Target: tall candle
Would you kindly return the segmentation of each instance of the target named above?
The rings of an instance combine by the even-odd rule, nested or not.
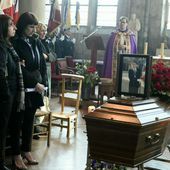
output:
[[[145,42],[144,47],[144,54],[146,55],[148,51],[148,42]]]
[[[161,43],[161,48],[160,53],[162,59],[164,55],[164,43]]]

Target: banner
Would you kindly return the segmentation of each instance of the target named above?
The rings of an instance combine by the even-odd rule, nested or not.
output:
[[[76,5],[76,12],[75,19],[75,23],[77,27],[77,29],[79,29],[80,19],[80,10],[79,12],[80,8],[80,4],[77,0]]]
[[[19,17],[19,0],[1,0],[0,3],[0,9],[4,10],[3,11],[5,15],[6,14],[12,17],[13,18],[15,23],[16,23]]]
[[[61,24],[61,16],[59,6],[58,0],[54,0],[52,5],[51,6],[50,16],[49,18],[48,27],[47,31],[48,29],[48,33],[51,33],[55,31],[57,27]]]
[[[70,6],[70,0],[65,0],[64,3],[63,7],[64,5],[63,13],[63,24],[64,24],[66,28],[70,28],[71,26],[71,21]]]

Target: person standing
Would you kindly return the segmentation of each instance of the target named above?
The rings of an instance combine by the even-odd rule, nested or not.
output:
[[[37,18],[33,14],[29,12],[24,12],[26,13],[21,14],[18,20],[17,25],[17,36],[13,42],[15,49],[19,55],[20,59],[25,61],[25,65],[22,67],[24,83],[26,93],[25,94],[25,111],[21,112],[15,116],[15,119],[13,119],[11,127],[11,137],[12,149],[14,157],[14,164],[17,168],[24,169],[28,169],[24,162],[21,156],[21,150],[23,153],[23,157],[27,162],[27,164],[33,165],[37,165],[38,161],[33,158],[31,152],[32,135],[33,125],[34,116],[37,108],[44,105],[42,93],[43,93],[47,84],[46,63],[43,54],[42,45],[39,39],[32,37],[35,33],[38,22]],[[22,143],[20,148],[20,132],[22,132]]]
[[[132,95],[138,94],[138,91],[140,90],[138,90],[140,86],[140,81],[137,79],[140,79],[141,75],[142,75],[142,71],[139,66],[136,62],[131,62],[129,68],[128,72],[129,82],[129,93]]]
[[[24,90],[22,72],[19,58],[12,45],[11,40],[10,42],[11,37],[14,37],[16,31],[16,27],[13,22],[12,18],[10,16],[1,14],[0,17],[0,71],[0,117],[1,115],[0,122],[0,170],[9,170],[5,165],[4,160],[5,162],[5,154],[6,136],[10,115],[16,116],[18,111],[24,110],[24,100],[25,94]]]
[[[68,29],[64,29],[64,34],[63,47],[64,51],[63,49],[63,57],[70,56],[74,57],[74,50],[75,40],[76,42],[75,38],[73,38],[71,37],[72,33],[71,34],[70,28]]]
[[[57,58],[57,57],[54,51],[54,46],[51,38],[49,37],[47,37],[47,29],[46,25],[42,23],[38,23],[36,30],[36,32],[38,35],[41,42],[43,46],[43,54],[46,61],[47,70],[48,86],[48,95],[50,99],[51,97],[51,62],[55,62]]]
[[[120,53],[135,53],[137,52],[137,48],[136,44],[135,37],[134,33],[128,29],[128,18],[124,16],[121,16],[119,20],[119,26],[117,30],[111,33],[111,35],[107,43],[107,45],[104,58],[104,64],[103,73],[103,77],[107,78],[111,78],[113,79],[114,89],[115,87],[115,81],[117,65],[117,54]]]

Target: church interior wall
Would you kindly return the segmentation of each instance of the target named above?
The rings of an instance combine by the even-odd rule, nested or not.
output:
[[[167,0],[143,0],[145,1],[137,0],[119,0],[118,12],[117,17],[118,18],[123,15],[128,16],[126,17],[130,18],[131,14],[135,13],[137,17],[140,20],[141,24],[141,28],[139,32],[138,33],[138,51],[139,53],[143,53],[144,43],[148,42],[149,46],[148,47],[148,53],[152,55],[156,55],[156,49],[159,48],[162,41],[162,32],[165,20],[167,16],[166,11],[166,5]],[[87,50],[85,45],[82,46],[82,44],[77,44],[76,51],[76,57],[81,58],[89,58],[90,54],[89,50]],[[105,47],[110,34],[110,33],[116,29],[117,28],[111,27],[103,27],[99,30],[98,34],[100,34],[103,40]],[[104,55],[104,51],[98,51],[98,60],[103,60]],[[76,33],[76,37],[82,37],[79,39],[83,38],[82,34],[87,34],[86,29],[85,29],[80,33]],[[89,16],[93,16],[93,11],[91,11],[91,15]],[[90,30],[92,31],[96,28],[94,28]],[[84,49],[82,51],[82,48],[86,48]],[[88,24],[90,25],[90,21]]]
[[[135,13],[138,19],[140,20],[141,24],[141,28],[139,32],[138,33],[138,49],[139,53],[143,53],[143,50],[144,42],[148,42],[149,44],[148,53],[154,56],[156,52],[156,48],[159,48],[162,38],[161,36],[164,22],[165,22],[165,17],[167,17],[166,8],[165,8],[167,1],[168,0],[142,0],[144,1],[138,0],[119,0],[117,18],[118,18],[123,15],[124,15],[130,18],[131,14]],[[76,38],[75,53],[75,58],[83,58],[90,59],[90,50],[87,49],[85,43],[80,43],[80,42],[84,37],[84,35],[87,35],[94,31],[97,28],[95,23],[96,19],[96,10],[97,0],[92,0],[94,1],[89,1],[89,12],[88,25],[86,26],[82,26],[81,25],[80,30],[77,31],[75,27],[72,27],[71,29],[75,38]],[[26,11],[30,11],[36,13],[36,14],[41,21],[44,16],[44,10],[41,9],[43,8],[40,4],[46,1],[42,0],[31,0],[28,5],[26,1],[21,1],[20,10],[22,12]],[[110,33],[116,29],[115,27],[102,27],[96,34],[100,34],[103,40],[104,46],[106,46]],[[98,53],[98,60],[99,60],[103,61],[104,53],[105,52],[99,50]],[[37,9],[33,8],[36,6],[40,7]],[[163,16],[161,15],[164,14]]]

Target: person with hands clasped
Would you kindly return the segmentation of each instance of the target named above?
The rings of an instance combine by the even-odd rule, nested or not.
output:
[[[24,12],[26,13],[21,14],[17,23],[17,36],[13,41],[14,47],[17,52],[19,56],[21,61],[25,60],[24,61],[25,64],[22,67],[24,83],[26,93],[25,94],[25,111],[21,112],[17,115],[15,117],[12,122],[12,134],[11,138],[12,144],[12,149],[14,156],[14,165],[19,169],[27,169],[28,164],[33,165],[37,165],[38,161],[34,159],[31,153],[32,132],[33,128],[33,122],[36,109],[44,105],[43,102],[43,98],[42,94],[47,86],[46,63],[43,55],[42,44],[38,39],[33,36],[35,34],[36,28],[38,24],[37,18],[33,14],[29,12]],[[20,148],[20,132],[22,132],[22,143]],[[23,161],[23,157],[27,162],[27,164]]]

